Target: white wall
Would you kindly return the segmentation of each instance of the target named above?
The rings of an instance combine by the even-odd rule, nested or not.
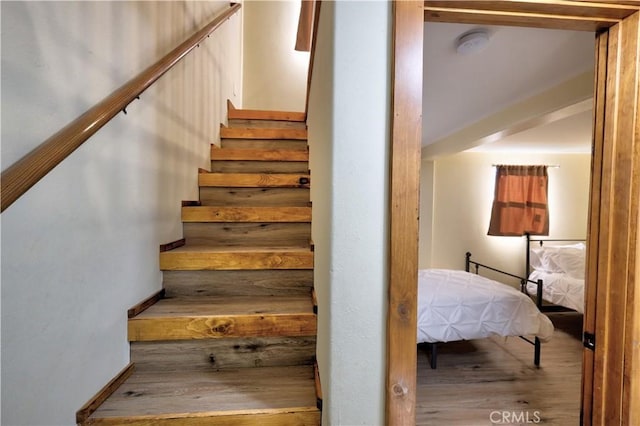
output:
[[[432,252],[432,245],[424,242],[428,242],[432,240],[433,236],[433,216],[434,176],[435,170],[434,161],[422,160],[420,175],[420,210],[419,233],[419,241],[422,242],[419,246],[419,269],[425,269],[430,267]]]
[[[503,237],[487,236],[495,181],[495,169],[491,164],[553,164],[561,167],[548,169],[549,179],[548,191],[550,218],[550,238],[586,238],[591,156],[587,154],[547,154],[485,153],[465,152],[436,160],[435,165],[433,201],[433,239],[421,239],[420,246],[430,245],[431,259],[423,267],[462,269],[464,265],[464,253],[470,251],[476,260],[516,274],[523,274],[525,266],[525,239],[520,237]]]
[[[181,238],[180,200],[197,198],[197,167],[208,167],[209,144],[218,137],[219,123],[225,119],[227,97],[240,104],[241,90],[241,11],[161,80],[113,120],[2,214],[2,423],[14,425],[75,425],[75,412],[130,361],[126,331],[126,310],[162,287],[158,265],[158,245]],[[24,2],[1,2],[2,48],[2,169],[6,168],[41,142],[211,20],[229,3],[222,1],[128,2]]]
[[[299,52],[294,50],[301,2],[297,0],[244,0],[244,48],[245,56],[243,66],[244,71],[243,108],[291,111],[305,111],[309,52]]]
[[[313,238],[315,245],[315,283],[319,305],[318,358],[324,397],[323,423],[337,425],[384,425],[384,398],[386,362],[386,313],[388,282],[388,168],[389,154],[390,56],[391,4],[387,2],[345,2],[323,2],[308,120],[311,161],[313,213]]]

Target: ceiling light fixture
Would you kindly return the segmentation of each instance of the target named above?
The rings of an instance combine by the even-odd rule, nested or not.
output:
[[[485,29],[475,29],[461,35],[456,41],[456,53],[465,55],[468,54],[476,53],[484,49],[489,44],[489,32]]]

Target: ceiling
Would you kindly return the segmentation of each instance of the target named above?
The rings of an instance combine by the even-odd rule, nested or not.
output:
[[[489,44],[478,52],[463,54],[456,53],[456,41],[460,35],[479,27],[474,25],[425,22],[424,34],[423,134],[422,138],[423,154],[447,152],[442,145],[452,145],[458,133],[468,139],[462,149],[485,151],[591,152],[591,108],[589,99],[592,95],[592,76],[586,75],[587,87],[578,92],[572,91],[568,82],[579,76],[594,72],[594,33],[587,32],[510,27],[484,27],[489,33]],[[533,101],[546,92],[546,104],[536,109]],[[508,115],[518,104],[521,111],[517,119]],[[483,121],[492,125],[483,127]]]

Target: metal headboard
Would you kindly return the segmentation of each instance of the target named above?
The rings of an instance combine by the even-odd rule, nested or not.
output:
[[[531,243],[538,242],[541,248],[545,242],[586,242],[586,239],[562,239],[540,238],[532,238],[531,234],[527,233],[525,235],[527,243],[525,248],[526,254],[526,261],[525,272],[526,270],[525,276],[528,278],[530,275],[531,270],[530,269],[530,253]]]

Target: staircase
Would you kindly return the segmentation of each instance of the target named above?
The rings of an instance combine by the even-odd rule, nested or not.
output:
[[[228,117],[229,127],[221,127],[221,146],[211,146],[211,170],[199,172],[200,201],[183,202],[182,213],[184,239],[161,247],[160,267],[163,271],[163,290],[129,311],[128,334],[131,346],[131,364],[78,412],[77,423],[89,425],[320,425],[320,395],[315,361],[316,339],[316,311],[313,294],[313,248],[310,241],[311,229],[307,136],[304,114],[236,109],[229,103]]]

